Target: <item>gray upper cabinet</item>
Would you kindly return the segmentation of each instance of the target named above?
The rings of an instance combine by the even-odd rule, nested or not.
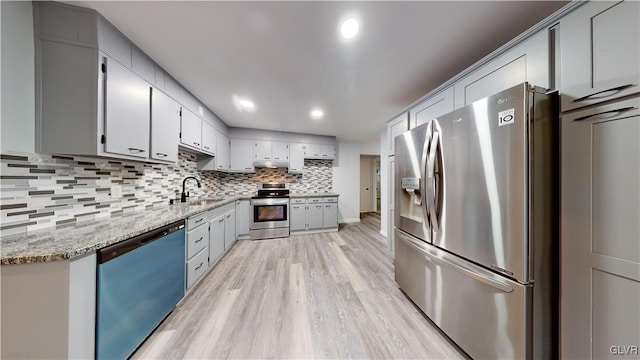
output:
[[[183,107],[182,109],[181,118],[180,143],[183,145],[196,150],[201,150],[202,142],[202,120],[189,110]]]
[[[565,111],[624,96],[640,91],[640,2],[636,1],[591,1],[580,7],[561,19],[560,28],[561,70],[560,68],[561,108]]]
[[[308,158],[315,159],[320,158],[320,144],[305,144],[304,158]]]
[[[230,169],[230,143],[228,137],[221,133],[216,130],[216,149],[215,166],[215,170],[220,171],[228,172]]]
[[[171,162],[178,162],[178,149],[180,125],[180,105],[174,100],[159,90],[154,89],[152,93],[151,105],[151,127],[150,158]]]
[[[387,125],[387,130],[389,150],[388,156],[393,156],[395,153],[395,137],[405,132],[409,129],[408,115],[409,114],[405,112],[389,122]]]
[[[105,53],[126,67],[130,69],[132,68],[132,48],[131,44],[125,36],[117,29],[103,18],[98,15],[99,37],[99,42],[98,47]]]
[[[272,147],[270,141],[255,141],[254,146],[254,156],[255,160],[262,161],[268,161],[272,160]]]
[[[540,31],[533,35],[458,81],[454,85],[454,103],[456,109],[470,104],[475,101],[494,94],[523,82],[527,82],[548,89],[550,76],[549,71],[549,36],[547,31]]]
[[[255,141],[254,148],[254,159],[258,161],[280,161],[278,162],[288,161],[289,155],[289,144],[283,142],[267,141],[261,140],[263,141]]]
[[[201,137],[202,141],[201,148],[203,152],[213,155],[216,155],[216,130],[212,125],[205,121],[201,121]]]
[[[135,46],[132,46],[132,67],[133,72],[137,74],[151,84],[155,84],[156,80],[156,66],[152,59],[147,56],[144,52]]]
[[[289,159],[289,145],[288,143],[280,142],[272,142],[271,147],[272,159],[275,161],[288,161]]]
[[[289,170],[288,168],[289,173],[303,173],[304,163],[304,144],[300,143],[291,143],[289,146]]]
[[[321,144],[320,147],[320,157],[323,159],[334,159],[335,157],[335,147],[334,145],[326,144]]]
[[[255,169],[253,165],[254,157],[253,153],[254,143],[252,140],[238,139],[230,139],[230,171],[235,172],[255,172]]]
[[[450,87],[424,101],[413,108],[409,111],[410,115],[410,124],[411,128],[421,125],[437,117],[448,113],[454,110],[454,91],[452,85]]]
[[[148,158],[150,119],[150,104],[151,88],[149,84],[119,63],[104,56],[102,61],[106,69],[104,79],[106,96],[105,107],[105,134],[106,138],[105,147],[106,152],[144,158]]]

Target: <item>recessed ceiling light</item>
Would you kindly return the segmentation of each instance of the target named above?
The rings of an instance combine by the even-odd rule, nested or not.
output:
[[[255,109],[255,104],[249,100],[243,99],[238,103],[246,110],[250,110]]]
[[[350,39],[356,36],[358,32],[359,28],[359,23],[353,18],[349,18],[342,23],[341,28],[341,33],[342,37],[346,39]]]
[[[241,98],[234,94],[232,97],[232,102],[233,104],[239,112],[245,111],[250,112],[254,112],[256,107],[255,108],[255,104],[251,101],[245,98],[245,99]]]
[[[310,113],[311,118],[315,119],[317,120],[322,118],[324,114],[322,110],[318,109],[313,109]]]

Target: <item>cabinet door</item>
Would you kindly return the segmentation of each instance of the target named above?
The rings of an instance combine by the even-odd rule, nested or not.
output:
[[[389,156],[394,155],[395,153],[395,137],[404,133],[409,129],[408,117],[408,113],[403,113],[403,114],[390,121],[387,125],[387,135],[389,147]]]
[[[225,249],[225,215],[221,215],[209,221],[209,264],[211,265],[216,262],[220,256],[224,253]]]
[[[561,150],[561,260],[561,358],[599,359],[612,358],[614,346],[638,344],[640,337],[640,243],[640,144],[640,97],[571,113],[562,117]]]
[[[201,147],[204,152],[214,155],[216,155],[216,130],[212,125],[205,121],[201,121],[202,125],[202,131],[201,129],[202,137],[202,142]]]
[[[290,231],[300,231],[306,229],[306,204],[302,203],[304,204],[299,204],[291,205],[290,220]]]
[[[151,84],[155,84],[155,63],[145,54],[140,49],[135,46],[132,46],[132,68],[133,72]]]
[[[337,203],[323,203],[323,228],[338,228],[338,210]]]
[[[201,140],[202,128],[201,126],[202,120],[189,110],[183,107],[182,106],[181,117],[181,135],[180,140],[181,144],[195,149],[200,150],[201,148]]]
[[[549,88],[549,34],[544,30],[537,33],[460,80],[454,86],[454,98],[455,108],[459,108],[470,104],[475,101],[494,94],[524,82],[545,88]]]
[[[235,214],[235,210],[231,210],[224,215],[225,230],[224,231],[224,251],[228,250],[234,244],[236,240],[236,235],[235,231],[236,225]]]
[[[254,151],[254,158],[259,161],[272,160],[272,145],[271,141],[255,141],[254,146],[255,146]]]
[[[321,148],[320,144],[305,144],[305,153],[304,157],[306,158],[310,158],[317,159],[321,157]]]
[[[310,204],[306,206],[308,206],[307,213],[307,221],[309,230],[315,229],[319,229],[323,228],[323,203],[317,203],[315,204]]]
[[[130,69],[132,62],[132,49],[131,44],[127,38],[116,28],[103,18],[98,15],[99,35],[99,49],[121,64]]]
[[[560,24],[560,43],[561,55],[560,84],[562,96],[561,101],[562,110],[566,111],[602,101],[620,97],[640,91],[640,2],[636,1],[590,1],[562,18]]]
[[[230,139],[230,170],[236,172],[255,172],[255,168],[253,166],[254,155],[253,153],[254,143],[252,140],[234,139]]]
[[[321,145],[320,146],[320,157],[323,159],[334,159],[335,157],[335,145],[323,144]]]
[[[241,199],[236,201],[235,223],[236,223],[236,237],[244,236],[248,236],[250,233],[250,219],[251,213],[250,200]]]
[[[304,144],[300,143],[292,143],[289,147],[289,167],[288,171],[291,173],[303,173],[304,163]]]
[[[150,158],[174,162],[178,162],[178,150],[180,126],[180,105],[161,91],[153,89],[152,95],[151,126],[151,141]]]
[[[454,110],[454,95],[453,86],[452,86],[426,100],[410,110],[410,122],[412,128],[426,123],[431,120],[448,113]]]
[[[230,145],[229,141],[227,137],[221,133],[216,131],[216,158],[215,156],[216,170],[219,171],[229,171],[230,166],[229,152]]]
[[[288,143],[278,142],[272,142],[271,153],[272,151],[272,159],[275,161],[288,161],[289,159],[289,145]]]
[[[147,158],[149,149],[150,107],[151,88],[148,83],[117,62],[105,57],[106,70],[105,77],[106,90],[105,97],[105,132],[106,138],[105,151],[107,152],[143,158]]]

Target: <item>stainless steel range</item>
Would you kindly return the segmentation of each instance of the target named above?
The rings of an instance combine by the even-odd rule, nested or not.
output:
[[[252,207],[252,221],[250,233],[251,240],[287,237],[289,236],[289,185],[286,183],[259,183],[258,188],[257,195],[252,197],[251,203]]]

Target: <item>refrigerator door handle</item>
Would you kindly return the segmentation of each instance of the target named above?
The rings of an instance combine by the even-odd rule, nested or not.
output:
[[[430,205],[427,198],[428,188],[428,177],[427,179],[428,166],[429,150],[432,139],[432,121],[430,121],[427,126],[426,134],[420,167],[421,173],[421,194],[422,204],[421,208],[423,217],[424,225],[429,225],[424,228],[431,226],[429,219]]]
[[[502,291],[506,293],[510,293],[514,291],[512,287],[497,280],[484,276],[462,266],[457,263],[460,260],[454,259],[445,259],[431,255],[430,253],[425,256],[430,260],[434,260],[442,265],[448,266],[461,273],[462,274],[474,279],[487,285]]]
[[[439,132],[434,132],[429,148],[429,153],[427,161],[427,168],[426,181],[427,185],[425,190],[427,198],[426,202],[428,205],[429,221],[432,227],[433,231],[439,231],[438,211],[436,208],[435,177],[439,175],[435,171],[435,164],[436,158],[440,144],[440,136]]]
[[[514,291],[513,287],[500,281],[491,278],[475,272],[461,265],[459,260],[453,258],[444,260],[446,259],[433,255],[423,247],[427,245],[421,245],[418,241],[413,239],[408,236],[400,236],[399,238],[416,250],[420,252],[424,256],[426,260],[435,262],[441,265],[450,267],[462,274],[506,293],[510,293]]]

